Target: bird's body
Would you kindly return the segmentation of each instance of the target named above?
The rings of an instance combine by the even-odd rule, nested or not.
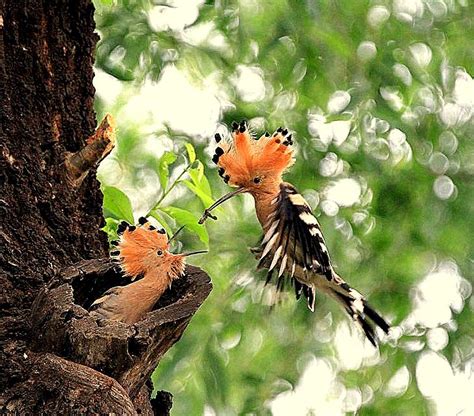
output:
[[[254,198],[257,217],[262,227],[263,235],[260,248],[254,251],[259,257],[259,268],[268,268],[267,283],[276,275],[277,288],[282,289],[287,279],[293,285],[297,298],[304,294],[309,307],[313,311],[316,291],[324,292],[340,303],[353,320],[360,324],[368,339],[375,345],[376,341],[375,331],[366,318],[371,320],[385,332],[389,331],[389,326],[380,315],[368,305],[364,297],[350,286],[334,271],[323,235],[318,221],[312,213],[309,205],[292,185],[282,181],[282,172],[293,163],[292,152],[289,147],[292,143],[291,136],[286,129],[279,129],[271,136],[267,133],[258,140],[251,139],[246,124],[242,123],[233,125],[233,143],[222,143],[213,159],[220,167],[219,173],[226,182],[239,188],[222,198],[206,211],[200,222],[204,221],[212,209],[235,194],[249,192]],[[222,138],[216,134],[216,141],[220,142]]]
[[[140,320],[146,313],[150,312],[158,300],[170,285],[173,279],[163,273],[154,276],[146,275],[141,279],[125,286],[120,286],[114,287],[108,290],[98,299],[94,303],[91,308],[91,315],[97,318],[106,319],[124,322],[128,324],[132,324]]]
[[[185,256],[198,253],[174,254],[169,252],[169,243],[173,237],[169,241],[164,229],[157,230],[147,222],[145,218],[140,218],[140,226],[131,226],[123,221],[119,227],[118,232],[121,241],[114,243],[118,247],[111,254],[118,259],[125,274],[133,280],[137,277],[141,278],[125,286],[119,286],[109,289],[91,305],[90,314],[96,318],[113,320],[132,324],[143,318],[146,313],[150,311],[158,300],[173,281],[184,274],[185,266]]]

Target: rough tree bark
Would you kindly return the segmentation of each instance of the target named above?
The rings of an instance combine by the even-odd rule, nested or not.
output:
[[[1,131],[0,154],[1,166],[0,219],[0,412],[18,414],[88,414],[93,413],[140,414],[168,414],[171,399],[165,394],[150,402],[147,380],[160,358],[180,337],[192,316],[212,289],[207,275],[197,268],[187,267],[187,276],[179,281],[144,320],[132,326],[119,323],[94,321],[86,311],[92,301],[108,288],[125,282],[107,256],[107,237],[99,231],[103,221],[101,213],[102,196],[93,171],[75,188],[65,176],[65,156],[82,148],[96,125],[93,109],[93,50],[98,37],[94,34],[93,7],[90,0],[0,0],[0,97]]]

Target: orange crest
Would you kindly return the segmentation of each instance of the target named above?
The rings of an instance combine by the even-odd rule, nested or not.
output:
[[[288,130],[280,128],[272,135],[267,132],[258,139],[252,138],[247,127],[247,123],[243,120],[239,125],[235,121],[232,125],[232,142],[224,141],[217,147],[213,160],[220,168],[219,173],[224,179],[224,181],[232,186],[242,186],[257,177],[264,176],[271,176],[275,178],[281,178],[282,173],[294,163],[293,152],[289,145],[293,144],[291,134],[288,134]],[[218,133],[215,137],[217,143],[221,142],[222,138]]]
[[[160,257],[166,256],[169,247],[168,238],[164,229],[158,230],[143,218],[139,220],[141,226],[128,225],[125,221],[121,223],[117,231],[121,238],[117,244],[117,251],[112,252],[111,254],[120,258],[123,271],[133,279],[157,266],[157,262]]]

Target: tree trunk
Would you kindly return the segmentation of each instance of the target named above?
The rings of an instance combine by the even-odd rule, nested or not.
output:
[[[93,53],[97,37],[94,33],[93,7],[90,0],[0,0],[0,108],[1,114],[0,273],[0,409],[3,413],[22,414],[86,414],[90,413],[143,414],[167,414],[171,405],[169,394],[163,393],[150,403],[147,380],[162,355],[179,339],[192,316],[212,289],[208,277],[197,268],[188,268],[186,277],[180,280],[144,320],[132,326],[111,322],[99,324],[90,317],[86,308],[109,287],[125,282],[107,256],[107,239],[100,229],[103,223],[101,210],[102,198],[94,172],[90,172],[80,184],[74,186],[65,174],[65,157],[83,148],[96,125],[93,108]]]

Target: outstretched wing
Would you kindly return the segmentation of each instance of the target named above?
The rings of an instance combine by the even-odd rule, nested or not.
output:
[[[303,293],[307,299],[310,310],[314,309],[314,287],[308,282],[314,278],[314,274],[325,276],[328,281],[333,280],[333,271],[324,238],[317,220],[312,213],[309,205],[293,186],[287,183],[282,183],[280,187],[280,193],[272,202],[275,208],[270,215],[265,228],[266,232],[261,243],[261,255],[258,267],[265,267],[269,269],[267,283],[271,280],[274,273],[277,272],[277,288],[282,289],[285,277],[290,279],[295,288],[297,299]],[[308,280],[304,279],[308,274]]]

